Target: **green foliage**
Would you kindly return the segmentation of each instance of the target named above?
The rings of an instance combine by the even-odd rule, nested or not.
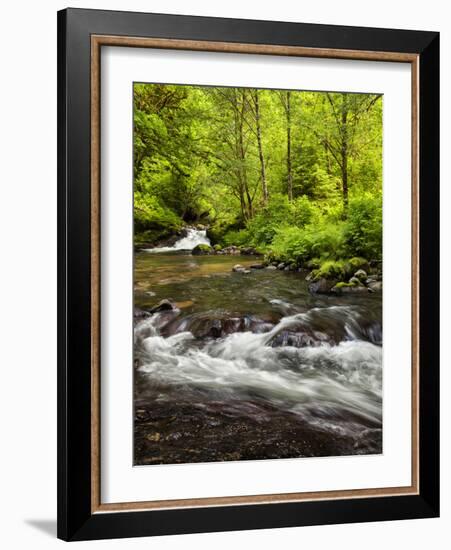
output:
[[[348,210],[346,237],[348,242],[349,250],[354,254],[371,259],[378,259],[382,258],[382,201],[380,196],[372,196],[366,193],[362,196],[351,199]]]
[[[200,222],[208,226],[208,236],[213,245],[254,247],[267,253],[268,257],[294,263],[329,274],[353,272],[366,265],[366,260],[382,258],[382,100],[378,95],[266,90],[150,84],[134,84],[134,214],[136,243],[154,242],[176,233],[185,224]]]
[[[159,202],[159,200],[154,196],[144,198],[140,192],[135,192],[134,211],[134,215],[135,227],[136,231],[163,228],[176,232],[182,226],[182,220],[172,211]]]
[[[345,229],[345,223],[332,224],[325,222],[321,224],[308,225],[304,228],[299,228],[291,226],[285,226],[279,229],[271,245],[271,250],[273,255],[286,261],[292,261],[301,266],[313,258],[330,259],[337,259],[344,256],[346,252]]]
[[[311,201],[305,196],[299,197],[290,202],[287,195],[277,194],[270,197],[267,204],[247,224],[249,239],[247,244],[257,247],[262,247],[271,244],[280,227],[288,225],[301,228],[310,222],[314,216],[315,208]]]
[[[225,246],[229,246],[233,245],[238,246],[246,246],[249,242],[249,232],[245,228],[240,230],[230,230],[223,236],[222,241]]]

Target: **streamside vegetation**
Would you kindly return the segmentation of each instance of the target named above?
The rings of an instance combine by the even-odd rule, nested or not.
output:
[[[283,264],[291,269],[308,268],[314,281],[322,278],[346,281],[360,268],[380,262],[382,257],[382,95],[364,94],[149,84],[134,84],[134,201],[135,243],[137,247],[156,246],[180,235],[186,226],[205,226],[214,254],[228,247],[252,249],[264,255],[268,264]]]

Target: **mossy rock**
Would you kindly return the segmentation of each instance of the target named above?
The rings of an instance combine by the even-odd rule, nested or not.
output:
[[[349,282],[338,282],[334,287],[335,289],[339,289],[352,287],[357,286],[353,283]]]
[[[333,279],[338,280],[346,278],[346,270],[344,261],[326,260],[321,264],[319,268],[312,270],[312,280],[318,280],[323,278],[326,279]]]
[[[364,283],[368,276],[366,271],[362,269],[360,269],[355,272],[353,277],[362,283]]]
[[[351,269],[353,273],[361,269],[365,271],[368,271],[370,266],[369,267],[369,263],[365,258],[359,257],[353,257],[348,260]]]
[[[339,282],[332,287],[331,292],[337,294],[367,293],[368,289],[364,286],[360,284],[357,284],[351,280],[349,283],[343,282]]]
[[[198,244],[192,251],[192,255],[208,255],[213,253],[213,251],[212,247],[206,244]]]
[[[319,258],[313,258],[306,263],[306,266],[307,268],[312,270],[320,268],[322,262],[321,261]]]
[[[213,248],[215,252],[218,252],[222,250],[222,249],[221,245],[217,244],[215,244]]]

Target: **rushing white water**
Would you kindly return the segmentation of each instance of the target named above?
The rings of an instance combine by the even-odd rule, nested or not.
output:
[[[250,397],[265,401],[278,408],[297,414],[312,424],[321,424],[322,428],[344,432],[355,430],[356,418],[375,427],[380,427],[382,420],[382,347],[361,339],[357,330],[358,317],[351,307],[315,308],[309,312],[285,317],[273,328],[266,333],[237,332],[218,339],[208,339],[199,344],[190,332],[186,331],[164,338],[157,327],[162,325],[161,313],[144,321],[136,327],[135,336],[140,348],[141,369],[157,387],[171,387],[195,397],[206,392],[214,399],[242,399],[244,403]],[[302,324],[308,325],[319,315],[337,320],[342,323],[347,338],[336,345],[319,342],[315,345],[298,348],[291,346],[272,347],[271,342],[280,332]]]
[[[170,252],[186,250],[190,250],[194,249],[197,245],[202,244],[211,245],[210,241],[206,235],[206,230],[200,230],[192,228],[186,228],[186,236],[180,239],[171,247],[158,247],[149,249],[145,249],[146,252],[155,253]]]

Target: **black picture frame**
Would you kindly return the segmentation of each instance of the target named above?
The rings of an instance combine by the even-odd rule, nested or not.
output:
[[[439,511],[439,33],[430,32],[198,17],[77,9],[69,9],[58,12],[58,537],[65,540],[80,540],[283,527],[308,525],[438,517]],[[91,35],[104,35],[288,46],[350,51],[398,52],[418,55],[419,67],[418,95],[419,99],[419,369],[419,494],[411,495],[192,508],[93,513],[91,505],[91,343],[91,147]]]

